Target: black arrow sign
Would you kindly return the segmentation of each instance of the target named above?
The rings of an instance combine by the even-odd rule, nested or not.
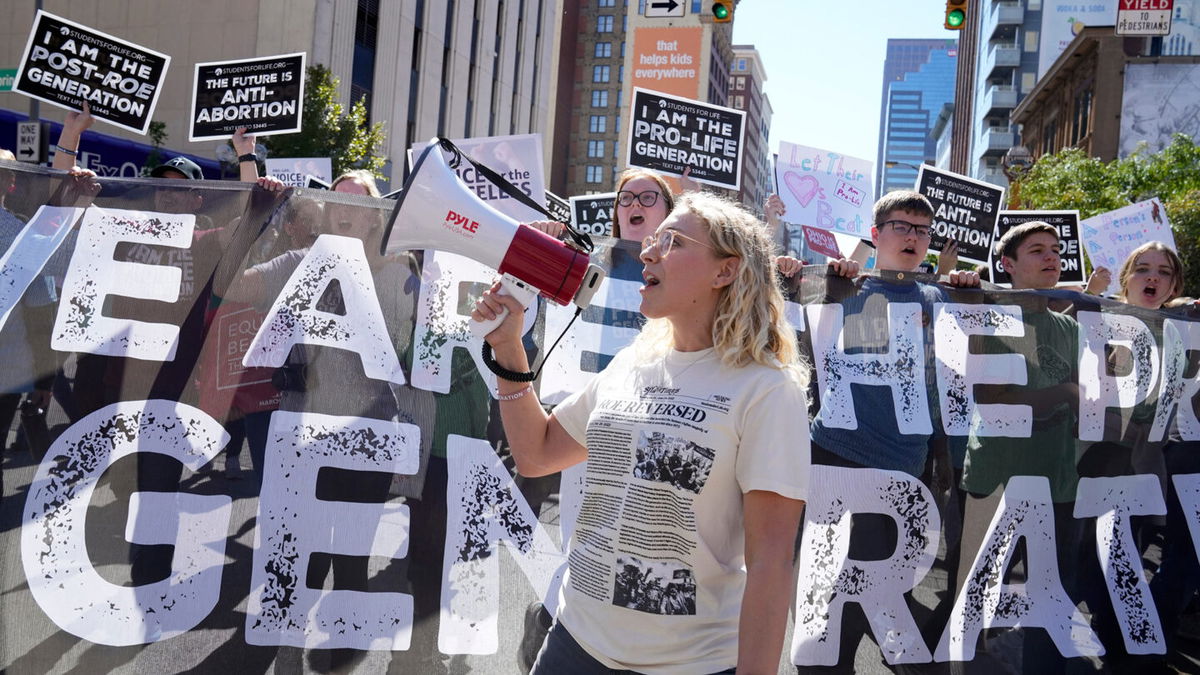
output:
[[[28,147],[24,147],[26,148],[21,148],[18,152],[21,156],[25,156],[32,157],[35,153],[33,149]]]
[[[651,8],[657,9],[661,9],[665,8],[668,13],[678,8],[679,4],[676,0],[668,0],[668,2],[653,2],[650,4]]]

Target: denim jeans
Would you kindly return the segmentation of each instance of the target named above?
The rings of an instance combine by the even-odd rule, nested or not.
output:
[[[556,675],[564,673],[575,675],[610,675],[620,673],[632,673],[636,671],[611,669],[605,666],[583,649],[570,634],[561,623],[556,621],[551,629],[529,675]],[[733,667],[714,675],[731,674],[737,672]]]

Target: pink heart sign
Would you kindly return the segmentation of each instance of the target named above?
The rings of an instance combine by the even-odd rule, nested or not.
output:
[[[820,190],[820,185],[818,180],[811,176],[800,176],[791,171],[786,171],[784,175],[784,181],[789,190],[802,207],[807,207]]]

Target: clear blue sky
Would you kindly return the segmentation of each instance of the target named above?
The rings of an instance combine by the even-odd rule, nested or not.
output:
[[[769,145],[776,152],[780,140],[828,149],[875,162],[878,134],[883,66],[888,38],[954,38],[956,33],[943,29],[945,0],[836,0],[830,3],[813,0],[741,0],[734,17],[734,44],[754,44],[759,51],[767,74],[766,90],[774,112]]]

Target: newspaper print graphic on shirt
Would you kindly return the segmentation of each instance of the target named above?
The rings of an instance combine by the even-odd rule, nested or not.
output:
[[[728,416],[731,405],[726,397],[689,395],[674,387],[644,386],[634,398],[609,398],[602,400],[588,431],[588,480],[596,489],[585,497],[579,517],[577,537],[591,537],[595,546],[573,548],[569,562],[575,588],[618,606],[654,614],[696,615],[696,586],[692,564],[699,540],[692,503],[704,488],[716,459],[716,451],[702,442],[711,416]],[[589,551],[613,551],[606,560]]]

